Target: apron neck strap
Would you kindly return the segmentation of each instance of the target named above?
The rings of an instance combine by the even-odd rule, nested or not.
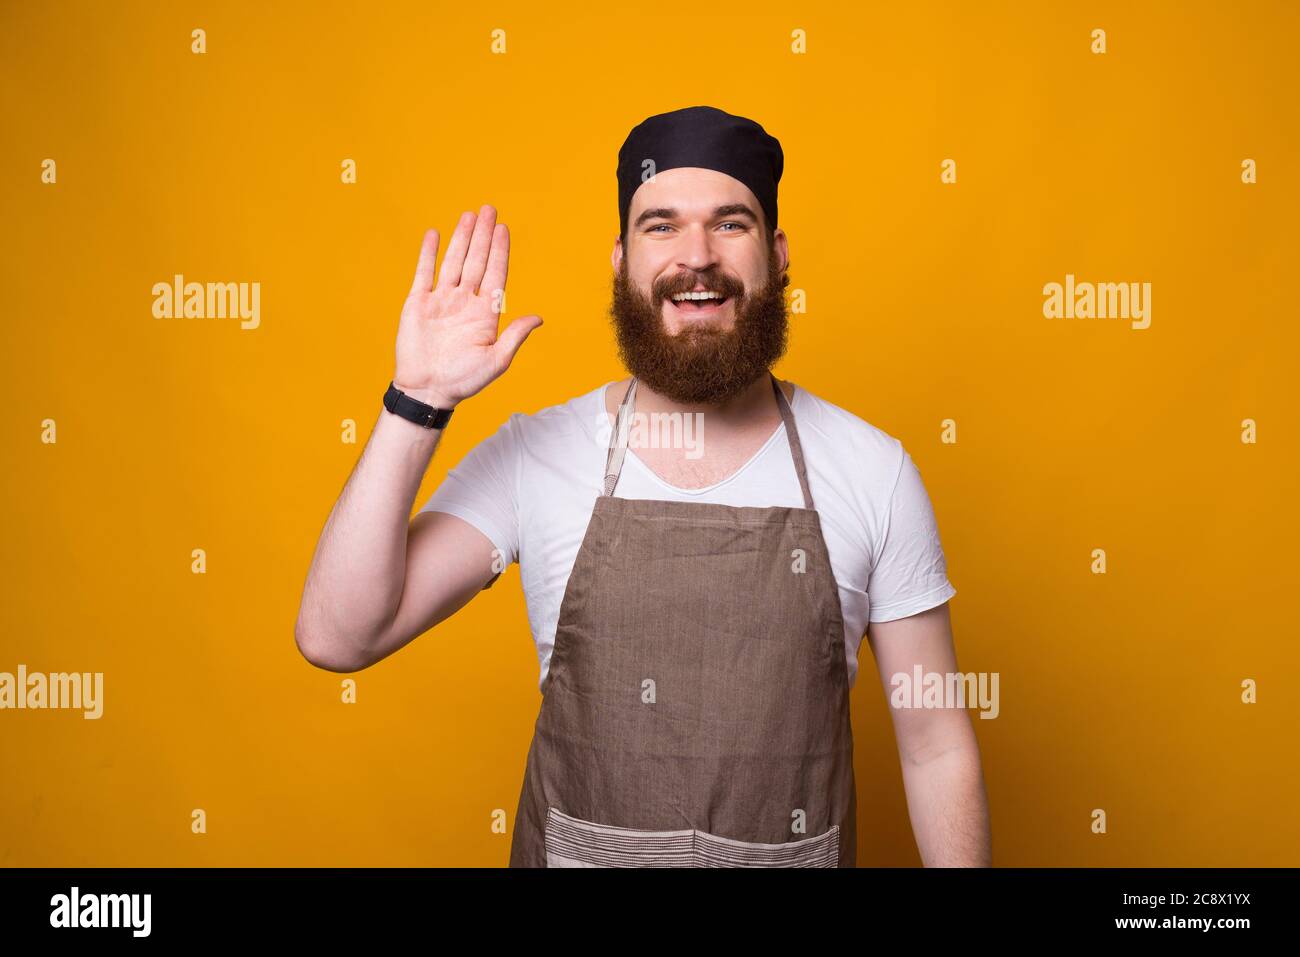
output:
[[[626,411],[630,409],[637,389],[638,380],[634,377],[618,409],[608,451],[603,496],[611,496],[620,474],[625,453],[627,440]]]
[[[788,401],[775,376],[769,373],[782,418],[786,427],[788,442],[806,508],[810,511],[814,509],[802,446],[793,414]]]
[[[619,407],[608,451],[603,496],[612,496],[620,474],[627,446],[627,413],[632,411],[638,380],[634,377]],[[786,428],[787,438],[801,490],[805,507],[811,511],[814,507],[806,471],[806,465],[793,414],[788,401],[775,376],[769,371],[769,375],[783,422]]]

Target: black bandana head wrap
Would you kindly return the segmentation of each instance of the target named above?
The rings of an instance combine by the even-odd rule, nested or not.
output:
[[[779,142],[754,121],[707,106],[694,106],[649,117],[632,129],[620,150],[617,169],[621,235],[626,236],[632,195],[653,174],[680,167],[696,167],[716,170],[731,176],[744,184],[754,193],[764,212],[769,230],[777,227],[777,186],[783,171],[783,152]]]

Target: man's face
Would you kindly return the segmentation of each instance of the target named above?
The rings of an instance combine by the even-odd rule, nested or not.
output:
[[[653,390],[683,404],[717,404],[738,394],[769,370],[785,351],[788,319],[784,293],[788,260],[785,234],[777,229],[769,246],[761,207],[748,187],[726,174],[702,168],[678,168],[665,171],[639,187],[629,208],[627,244],[617,243],[613,254],[614,284],[611,309],[621,356],[629,371]],[[716,293],[718,298],[676,302],[675,295],[695,291]]]

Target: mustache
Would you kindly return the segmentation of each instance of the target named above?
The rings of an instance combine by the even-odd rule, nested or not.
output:
[[[677,293],[691,291],[698,285],[702,285],[729,298],[741,298],[745,292],[744,284],[731,276],[716,272],[678,274],[656,282],[652,287],[652,293],[657,304]]]

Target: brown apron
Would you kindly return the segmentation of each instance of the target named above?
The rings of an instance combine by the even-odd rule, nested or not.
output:
[[[565,591],[516,816],[510,867],[851,867],[856,866],[856,797],[843,622],[838,591],[808,484],[801,445],[787,398],[771,377],[806,507],[743,507],[709,503],[614,498],[626,446],[625,416],[637,390],[634,378],[621,404],[609,446],[604,492],[597,499]]]

